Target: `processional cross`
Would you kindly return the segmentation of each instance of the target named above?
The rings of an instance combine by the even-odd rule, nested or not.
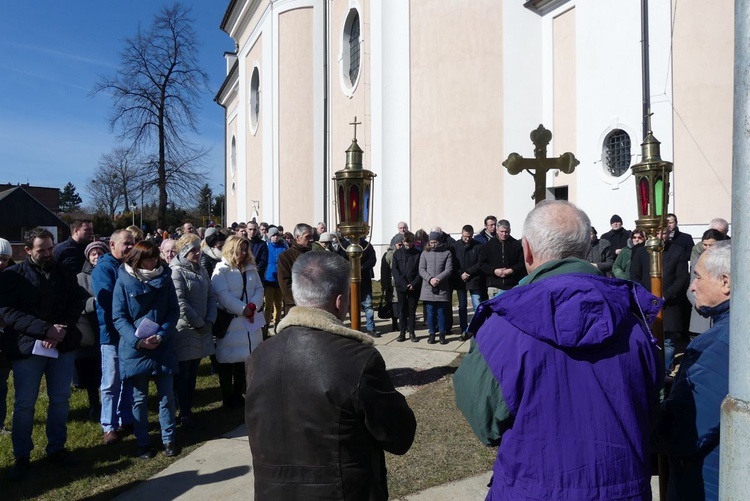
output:
[[[534,199],[536,204],[546,199],[546,175],[549,170],[558,169],[567,174],[572,173],[580,162],[575,157],[573,153],[565,152],[557,158],[547,158],[547,146],[551,140],[552,133],[541,125],[530,133],[530,139],[535,146],[534,159],[527,159],[514,152],[502,163],[511,175],[515,175],[525,170],[534,176],[535,184]]]

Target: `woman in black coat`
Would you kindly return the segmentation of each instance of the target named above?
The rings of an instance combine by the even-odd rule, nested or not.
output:
[[[417,304],[419,300],[422,279],[419,274],[420,251],[414,247],[414,234],[407,232],[403,234],[403,247],[395,251],[393,255],[392,272],[400,308],[400,316],[399,320],[400,334],[397,341],[401,342],[405,341],[407,327],[412,342],[418,342],[415,333],[415,324]]]

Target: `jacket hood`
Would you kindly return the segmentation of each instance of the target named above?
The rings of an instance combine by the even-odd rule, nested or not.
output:
[[[616,335],[619,326],[629,315],[634,314],[650,325],[658,313],[663,301],[651,294],[639,284],[633,282],[587,274],[564,274],[551,277],[507,291],[495,300],[485,303],[492,313],[499,315],[517,329],[541,341],[566,350],[584,350],[593,349],[605,344]],[[534,314],[530,316],[530,305],[533,305]]]

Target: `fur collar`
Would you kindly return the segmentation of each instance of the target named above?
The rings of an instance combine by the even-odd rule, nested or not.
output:
[[[309,307],[295,306],[289,312],[279,323],[275,330],[277,334],[288,327],[297,326],[321,330],[330,333],[353,339],[362,343],[371,345],[375,343],[372,338],[358,331],[345,327],[341,321],[337,319],[334,315],[321,309]]]

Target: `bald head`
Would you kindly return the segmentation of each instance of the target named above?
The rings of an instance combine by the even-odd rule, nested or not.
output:
[[[523,232],[523,238],[524,256],[529,273],[539,266],[549,261],[571,257],[584,259],[589,250],[591,225],[588,216],[574,204],[560,200],[548,200],[540,203],[529,213],[524,223]]]
[[[729,227],[729,222],[722,218],[713,218],[710,223],[710,228],[718,231],[724,234],[725,236],[728,235]]]

